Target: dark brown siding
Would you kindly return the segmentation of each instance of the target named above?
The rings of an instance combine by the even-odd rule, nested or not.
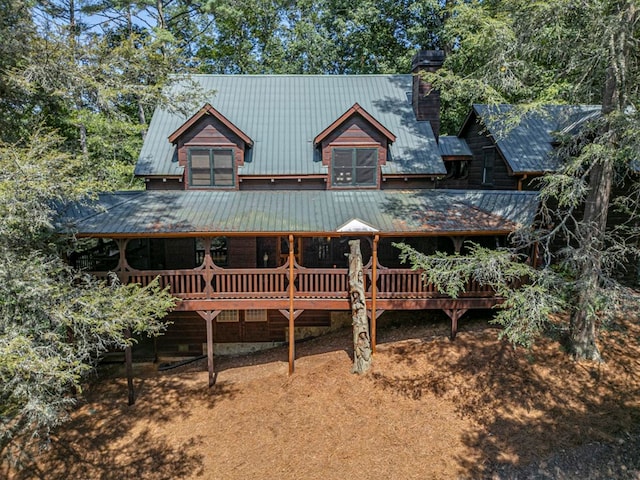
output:
[[[302,177],[300,181],[296,179],[283,179],[276,176],[262,179],[242,179],[239,186],[241,190],[325,190],[327,187],[327,178],[311,178],[309,179]]]
[[[257,264],[256,252],[257,248],[255,237],[246,238],[242,237],[227,237],[229,261],[228,268],[255,268]]]
[[[236,165],[236,189],[238,185],[237,176],[237,166],[244,164],[244,158],[245,144],[237,135],[211,115],[207,115],[198,121],[195,125],[182,135],[178,141],[178,161],[180,165],[185,167],[184,189],[188,189],[188,148],[196,146],[230,148],[234,148]]]
[[[149,178],[151,179],[146,179],[145,184],[146,190],[182,190],[185,188],[185,184],[183,181],[176,179],[166,179],[166,180],[154,178]]]
[[[431,178],[412,178],[408,176],[406,177],[385,177],[381,183],[381,189],[387,190],[400,189],[400,190],[407,189],[433,189],[436,185],[435,179]]]
[[[322,142],[322,159],[323,165],[329,166],[329,170],[327,182],[327,188],[331,188],[331,176],[332,148],[337,147],[351,147],[378,148],[378,165],[386,164],[387,154],[387,139],[375,128],[368,122],[358,115],[354,115],[348,119]],[[380,174],[378,168],[378,179],[377,184],[380,185]]]
[[[496,158],[494,170],[494,178],[493,185],[486,185],[482,184],[482,176],[484,156],[484,148],[494,146],[494,142],[482,132],[482,127],[472,118],[469,122],[469,126],[462,132],[462,136],[467,142],[473,154],[473,158],[469,165],[468,187],[472,189],[496,189],[515,190],[518,186],[517,178],[513,176],[509,175],[509,171],[506,163],[498,151],[496,149]]]
[[[172,356],[188,356],[203,355],[202,343],[206,343],[206,325],[204,320],[195,312],[171,312],[167,318],[172,323],[168,328],[164,335],[157,337],[157,350],[159,355]]]
[[[331,326],[331,312],[327,311],[313,310],[305,310],[295,321],[295,327],[327,327]],[[285,331],[288,327],[288,321],[280,312],[273,310],[268,311],[269,337],[269,341],[286,341]]]

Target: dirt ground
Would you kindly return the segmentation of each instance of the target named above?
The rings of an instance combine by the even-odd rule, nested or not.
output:
[[[482,319],[463,319],[457,339],[450,342],[446,318],[411,316],[379,329],[374,368],[364,377],[351,374],[350,330],[297,344],[295,374],[288,377],[286,348],[242,357],[216,359],[217,383],[208,390],[205,362],[160,373],[152,364],[136,365],[136,405],[127,407],[126,383],[119,368],[105,370],[69,423],[56,433],[50,449],[15,479],[317,479],[376,478],[399,479],[606,479],[640,479],[640,321],[626,316],[604,331],[601,342],[605,363],[575,363],[564,352],[556,339],[544,337],[533,350],[516,349],[497,339],[498,331]]]

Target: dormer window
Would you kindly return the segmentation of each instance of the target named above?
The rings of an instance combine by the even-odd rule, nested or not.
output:
[[[339,187],[366,186],[373,186],[377,185],[378,148],[332,148],[332,186]]]
[[[235,185],[234,162],[234,151],[230,148],[189,148],[188,155],[189,179],[189,185],[195,187],[232,187]]]

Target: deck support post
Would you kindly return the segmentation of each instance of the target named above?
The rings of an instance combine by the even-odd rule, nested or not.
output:
[[[128,345],[125,349],[125,367],[127,380],[128,398],[128,405],[130,406],[134,405],[135,401],[135,395],[133,381],[132,354],[132,346]],[[131,338],[131,332],[130,328],[125,328],[125,337],[128,342]]]
[[[372,257],[372,276],[371,283],[372,281],[371,290],[372,292],[370,329],[372,354],[376,353],[377,331],[377,314],[376,310],[377,296],[377,275],[378,253],[378,249],[379,235],[375,235],[373,240]]]
[[[215,383],[214,356],[213,342],[213,321],[221,312],[221,310],[207,311],[200,311],[202,310],[196,312],[204,319],[206,324],[207,346],[208,384],[211,388]]]
[[[295,351],[295,335],[294,326],[295,322],[294,299],[294,274],[295,252],[294,237],[291,233],[289,236],[289,317],[289,333],[288,337],[289,345],[288,359],[289,367],[289,375],[292,375],[294,371]]]
[[[468,311],[468,308],[454,308],[450,309],[444,309],[444,312],[448,315],[451,320],[451,327],[450,340],[454,340],[457,334],[458,325],[458,321],[461,316]]]

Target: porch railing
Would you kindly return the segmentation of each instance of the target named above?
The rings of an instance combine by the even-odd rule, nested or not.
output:
[[[197,299],[228,299],[261,298],[280,299],[289,297],[289,270],[288,266],[273,268],[249,269],[226,269],[218,268],[210,269],[158,270],[128,270],[119,274],[125,283],[137,283],[145,287],[157,277],[162,287],[169,286],[172,295],[186,300]],[[302,267],[296,264],[294,270],[294,290],[296,298],[316,298],[339,299],[347,298],[349,293],[348,272],[346,268],[314,268]],[[420,271],[381,267],[377,269],[376,297],[380,299],[395,299],[438,298],[447,297],[430,284],[424,284]],[[480,285],[476,282],[469,281],[466,290],[460,297],[490,297],[495,294],[490,287]],[[364,270],[365,289],[369,298],[372,293],[372,270],[369,264]],[[103,272],[94,272],[97,276],[105,278],[108,274]]]

